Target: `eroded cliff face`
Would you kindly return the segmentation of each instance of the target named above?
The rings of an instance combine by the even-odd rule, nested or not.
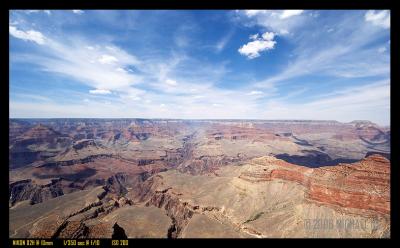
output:
[[[48,184],[42,185],[38,185],[34,183],[30,179],[26,180],[22,180],[10,184],[9,189],[10,198],[9,201],[11,207],[16,203],[20,201],[28,200],[31,205],[42,202],[47,200],[53,198],[60,196],[64,194],[62,185],[61,180],[57,179],[53,179]]]
[[[217,171],[216,175],[191,175],[170,171],[157,174],[147,180],[138,188],[127,194],[137,202],[143,202],[148,206],[154,206],[164,209],[173,220],[176,232],[175,237],[193,237],[191,233],[196,233],[194,226],[201,228],[202,223],[215,223],[221,231],[221,235],[236,235],[236,237],[378,237],[387,237],[390,229],[390,207],[389,188],[390,164],[388,160],[379,155],[373,155],[353,164],[341,164],[337,166],[323,167],[315,169],[294,165],[270,156],[257,158],[242,166],[228,167]],[[338,224],[342,219],[371,224],[361,230],[343,230],[339,229],[327,230],[310,230],[305,228],[307,221],[320,219],[329,220]],[[206,219],[196,218],[192,221],[193,216],[204,215]],[[226,228],[219,228],[220,222]],[[208,237],[212,237],[210,233],[205,232]],[[275,226],[275,228],[265,228],[268,226]]]
[[[390,131],[369,123],[358,122],[346,124],[334,122],[274,121],[243,121],[117,120],[113,121],[83,120],[51,121],[43,125],[20,122],[10,125],[10,180],[10,237],[59,237],[82,238],[111,237],[116,223],[130,237],[156,237],[173,238],[196,237],[388,237],[390,229],[390,161],[384,157],[389,155]],[[310,229],[307,222],[321,220],[355,220],[376,225],[361,229]],[[377,151],[383,151],[381,155],[376,155]],[[69,203],[79,201],[76,206]],[[84,193],[90,198],[86,201]]]
[[[369,152],[377,152],[390,153],[390,131],[371,123],[358,122],[348,123],[321,121],[220,121],[148,120],[130,119],[112,120],[70,120],[10,121],[10,168],[21,168],[34,165],[38,163],[52,163],[83,160],[91,156],[113,156],[131,161],[140,166],[155,164],[169,168],[181,166],[183,171],[191,173],[205,173],[209,170],[214,170],[218,167],[238,161],[243,162],[247,159],[263,156],[268,154],[279,155],[288,162],[295,163],[300,162],[306,166],[311,165],[315,167],[326,165],[333,165],[345,159],[359,160]],[[308,163],[313,157],[315,161]]]
[[[77,192],[33,205],[39,210],[48,213],[45,218],[39,218],[31,223],[35,228],[25,235],[21,226],[12,227],[15,237],[74,237],[78,238],[93,237],[109,237],[112,233],[112,227],[116,222],[131,237],[159,237],[170,238],[195,237],[388,237],[390,230],[389,177],[390,173],[388,160],[379,155],[372,155],[357,163],[317,168],[308,168],[291,164],[279,159],[269,156],[254,159],[243,165],[222,167],[213,174],[194,175],[176,170],[170,170],[153,174],[144,173],[134,176],[122,173],[117,174],[107,179],[103,187],[91,194],[92,199],[80,206],[65,206],[63,212],[44,209],[56,207],[71,198],[84,197]],[[362,229],[340,229],[336,223],[350,221],[365,224]],[[321,227],[317,229],[310,229],[310,222],[317,220],[331,221],[333,228]],[[150,218],[164,219],[157,226],[145,221]],[[24,205],[13,208],[12,220],[20,210],[28,207]],[[137,223],[134,228],[128,223]]]
[[[315,168],[315,169],[298,166],[291,164],[273,157],[264,157],[254,160],[248,165],[248,169],[242,173],[239,177],[252,182],[267,181],[278,179],[299,183],[306,188],[306,198],[311,201],[336,207],[344,211],[353,211],[352,209],[364,210],[386,215],[390,214],[390,161],[380,155],[372,155],[360,161],[352,164],[340,164],[336,166]]]

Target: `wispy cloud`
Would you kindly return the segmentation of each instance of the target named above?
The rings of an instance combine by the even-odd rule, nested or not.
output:
[[[365,15],[365,21],[370,22],[374,25],[379,26],[386,29],[390,28],[390,12],[387,10],[377,11],[373,10],[369,10]]]
[[[47,15],[51,15],[51,11],[49,10],[24,10],[24,12],[28,14],[37,13],[46,13]]]
[[[310,17],[303,15],[304,10],[244,10],[238,12],[239,16],[243,16],[243,22],[249,25],[257,25],[263,27],[276,33],[282,35],[287,35],[296,29],[301,27]]]
[[[94,41],[84,41],[84,39],[76,39],[65,42],[67,38],[46,37],[47,43],[38,53],[24,56],[22,61],[39,65],[45,72],[62,74],[93,88],[88,93],[94,95],[110,96],[109,100],[93,99],[83,96],[81,100],[88,112],[87,116],[98,115],[102,116],[108,111],[112,111],[114,116],[143,116],[143,113],[148,113],[146,117],[167,117],[174,118],[178,109],[182,117],[195,118],[200,113],[207,113],[208,117],[216,118],[226,116],[225,112],[221,110],[215,111],[206,111],[214,104],[221,106],[237,106],[238,110],[243,109],[243,105],[252,104],[253,98],[244,99],[237,101],[237,93],[215,88],[213,85],[226,71],[224,64],[216,65],[204,63],[181,54],[176,54],[169,58],[149,58],[139,59],[135,56],[111,44],[99,44]],[[77,110],[83,106],[78,104],[63,104],[63,111],[57,110],[60,105],[54,104],[50,107],[38,104],[29,106],[23,103],[13,102],[13,112],[21,113],[28,113],[27,109],[40,108],[41,110],[35,117],[46,115],[51,116],[82,116]],[[199,93],[204,94],[204,98],[195,98]],[[110,99],[113,106],[111,109],[106,102],[110,103]],[[234,117],[236,113],[230,113],[229,117]],[[100,111],[93,108],[105,107]],[[14,58],[23,55],[13,54]],[[129,68],[135,67],[135,73]],[[141,109],[133,112],[129,109]],[[162,105],[162,112],[159,111]]]
[[[217,43],[215,47],[215,48],[217,52],[221,52],[225,47],[234,34],[234,29],[230,29]]]
[[[39,54],[25,57],[26,61],[32,63],[40,65],[45,71],[63,74],[80,81],[86,85],[96,88],[91,92],[97,94],[112,90],[123,91],[130,86],[139,82],[140,77],[125,71],[116,70],[128,66],[134,66],[140,63],[135,57],[114,46],[105,46],[97,45],[94,47],[79,41],[72,41],[67,43],[63,43],[53,38],[45,37],[40,31],[31,30],[26,33],[15,33],[15,29],[10,28],[10,34],[20,39],[27,40],[33,40],[39,44],[44,45]]]
[[[21,100],[21,101],[30,102],[33,100],[35,101],[46,102],[46,103],[53,102],[49,97],[47,97],[39,95],[31,94],[21,93],[17,93],[12,95],[11,94],[11,98],[17,98]]]
[[[379,53],[383,53],[387,50],[386,47],[379,47],[378,50]]]
[[[85,12],[81,10],[72,10],[73,13],[78,14],[82,14]]]
[[[45,44],[45,38],[42,33],[38,32],[39,31],[31,30],[23,31],[18,29],[17,27],[9,25],[9,33],[13,36],[19,39],[21,39],[27,41],[31,41],[36,42],[36,43],[41,45]]]
[[[173,86],[176,86],[177,84],[177,82],[176,81],[171,79],[167,79],[166,82],[166,84]]]
[[[252,91],[246,94],[249,95],[261,95],[264,93],[261,91],[253,90],[255,91]]]
[[[102,64],[112,64],[118,62],[118,59],[113,56],[105,54],[104,55],[100,55],[102,56],[97,60]],[[121,68],[116,68],[119,69]]]
[[[389,56],[376,56],[376,52],[378,48],[365,48],[365,46],[379,39],[380,29],[372,29],[364,21],[362,16],[358,15],[355,16],[351,15],[342,17],[341,22],[337,23],[337,30],[333,31],[328,35],[316,38],[313,35],[313,29],[305,30],[299,38],[293,40],[297,46],[295,52],[296,56],[292,59],[286,68],[274,76],[258,81],[257,86],[262,87],[271,83],[277,83],[284,82],[289,79],[306,75],[331,75],[339,77],[347,77],[388,76],[390,68],[389,64],[390,62]]]
[[[103,89],[96,89],[94,90],[93,90],[88,91],[92,94],[97,94],[104,95],[111,94],[111,91]]]
[[[362,87],[349,87],[348,89],[334,92],[328,96],[322,97],[308,102],[292,104],[286,102],[281,99],[274,99],[269,101],[266,106],[266,110],[263,114],[277,119],[288,118],[285,116],[290,116],[294,119],[333,119],[344,122],[349,122],[356,119],[367,119],[380,124],[388,124],[390,120],[389,108],[390,110],[390,84],[387,80],[385,83],[375,83]]]
[[[302,14],[303,12],[303,10],[283,10],[283,11],[279,17],[282,19],[290,18],[290,17]]]
[[[50,16],[19,11],[10,14],[10,74],[10,112],[12,117],[119,117],[174,118],[329,119],[348,121],[355,119],[368,119],[381,123],[389,122],[389,91],[390,59],[387,21],[391,12],[373,11],[327,11],[323,13],[315,10],[260,10],[234,11],[228,13],[238,16],[240,23],[218,22],[218,30],[227,30],[221,33],[212,32],[213,26],[202,27],[206,12],[174,12],[170,15],[164,15],[167,11],[156,12],[124,11],[87,11],[76,21],[77,16],[69,11],[52,11]],[[132,12],[136,23],[130,25]],[[97,23],[99,28],[92,28],[93,21]],[[50,18],[58,25],[48,24]],[[115,34],[103,34],[111,29]],[[370,82],[382,79],[386,80],[375,83]],[[213,19],[209,18],[206,23],[212,23]],[[261,58],[266,53],[267,60]]]

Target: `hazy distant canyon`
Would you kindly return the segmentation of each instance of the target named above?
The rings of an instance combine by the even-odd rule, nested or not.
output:
[[[9,119],[9,191],[10,237],[15,238],[37,237],[54,238],[111,238],[116,231],[115,223],[131,238],[216,238],[236,237],[240,238],[297,237],[390,237],[390,127],[382,127],[367,121],[355,121],[348,123],[331,121],[190,120],[141,119]]]

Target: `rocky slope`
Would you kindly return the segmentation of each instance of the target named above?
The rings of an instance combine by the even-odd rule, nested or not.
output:
[[[10,237],[112,237],[116,225],[129,237],[165,237],[170,238],[207,237],[388,237],[390,229],[390,153],[390,130],[368,122],[343,123],[328,121],[174,120],[119,119],[113,120],[84,119],[44,119],[38,120],[10,120],[10,168],[9,175]],[[337,223],[343,220],[364,223],[364,228],[339,228]],[[311,228],[314,220],[328,220],[328,227]],[[75,207],[68,202],[83,201]],[[90,200],[82,198],[86,193]],[[19,213],[27,220],[25,224]]]
[[[174,238],[199,237],[388,237],[390,231],[389,160],[379,155],[372,155],[357,163],[317,168],[308,168],[288,163],[270,156],[256,158],[242,165],[221,167],[212,174],[193,175],[175,170],[170,170],[151,175],[143,172],[135,177],[124,174],[116,174],[108,179],[103,187],[71,193],[30,206],[23,201],[10,209],[11,237],[111,237],[113,227],[117,223],[129,237],[155,237]],[[65,205],[67,202],[83,202],[76,205]],[[29,221],[24,223],[21,218]]]
[[[193,237],[201,229],[214,228],[211,223],[215,223],[215,228],[219,230],[223,226],[221,233],[214,233],[214,237],[228,237],[232,235],[238,237],[384,237],[388,235],[390,228],[390,204],[389,187],[390,165],[388,160],[378,155],[374,155],[354,164],[343,164],[336,166],[313,169],[294,165],[272,157],[263,157],[254,159],[249,163],[236,168],[228,167],[223,170],[218,170],[216,176],[205,175],[191,176],[177,172],[170,171],[161,173],[152,177],[137,189],[127,194],[139,202],[165,209],[175,222],[176,237]],[[329,220],[334,227],[312,230],[305,228],[308,221]],[[346,228],[336,226],[341,220],[350,220],[364,223],[364,229],[345,230]],[[212,233],[205,232],[206,237],[213,237]],[[265,228],[272,225],[276,228]],[[204,217],[194,217],[199,215],[204,215]]]
[[[370,211],[385,215],[390,215],[390,164],[389,160],[379,155],[372,155],[360,161],[352,164],[340,164],[336,166],[328,167],[322,167],[314,169],[300,167],[272,157],[263,157],[255,160],[248,166],[248,170],[243,172],[239,177],[245,180],[256,182],[265,180],[268,181],[279,179],[294,182],[306,187],[306,198],[311,201],[339,208],[343,211],[353,211],[353,209]]]

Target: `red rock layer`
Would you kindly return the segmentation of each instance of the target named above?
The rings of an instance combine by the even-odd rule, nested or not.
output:
[[[294,165],[287,162],[269,157],[264,157],[264,160],[260,159],[254,160],[254,166],[248,171],[241,174],[240,178],[253,182],[280,179],[298,183],[306,187],[306,198],[311,201],[336,207],[358,209],[372,211],[381,214],[390,214],[390,161],[380,155],[372,155],[358,162],[350,164],[340,164],[336,166],[329,166],[312,169]]]

